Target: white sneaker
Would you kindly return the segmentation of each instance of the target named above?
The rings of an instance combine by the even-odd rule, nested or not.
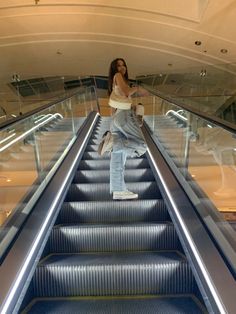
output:
[[[111,132],[110,131],[106,131],[103,136],[101,143],[99,145],[98,150],[98,154],[102,156],[105,152],[111,152],[113,147],[113,137]]]
[[[130,191],[126,190],[127,191],[117,191],[113,192],[113,199],[116,200],[123,200],[134,199],[138,198],[138,194],[136,194]]]

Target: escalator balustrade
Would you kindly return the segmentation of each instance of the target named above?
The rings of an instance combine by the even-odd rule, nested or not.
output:
[[[98,122],[90,139],[61,209],[55,225],[51,233],[42,257],[36,269],[21,309],[22,313],[170,313],[206,313],[191,268],[183,251],[173,224],[146,157],[127,160],[125,177],[127,188],[140,195],[138,200],[114,201],[109,192],[109,153],[101,157],[96,152],[103,133],[109,128],[110,118],[102,117]]]

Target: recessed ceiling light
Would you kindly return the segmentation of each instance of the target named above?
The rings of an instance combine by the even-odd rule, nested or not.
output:
[[[203,43],[201,41],[195,41],[195,45],[199,46]]]
[[[226,49],[221,49],[220,51],[221,53],[225,54],[229,51]]]

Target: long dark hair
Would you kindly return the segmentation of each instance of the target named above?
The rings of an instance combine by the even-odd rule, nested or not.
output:
[[[109,70],[108,83],[108,94],[110,95],[112,91],[113,81],[114,75],[118,72],[117,68],[117,64],[119,60],[123,61],[124,64],[126,68],[126,72],[124,76],[124,78],[125,78],[127,82],[128,80],[128,72],[126,63],[124,59],[122,58],[117,58],[115,59],[111,62]]]

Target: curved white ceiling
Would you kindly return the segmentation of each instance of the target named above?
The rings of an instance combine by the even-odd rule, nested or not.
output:
[[[68,0],[39,0],[37,5],[33,0],[9,0],[0,2],[0,80],[8,80],[13,73],[18,73],[24,78],[53,75],[107,75],[108,68],[111,60],[117,57],[124,57],[128,64],[131,77],[142,74],[148,74],[166,71],[173,71],[209,64],[220,65],[228,64],[229,69],[236,72],[235,62],[236,58],[236,38],[235,34],[236,18],[236,0],[148,0],[144,1],[132,0],[94,0],[90,1]],[[221,54],[221,48],[228,49],[228,54]],[[194,45],[197,40],[203,43],[199,46]]]

